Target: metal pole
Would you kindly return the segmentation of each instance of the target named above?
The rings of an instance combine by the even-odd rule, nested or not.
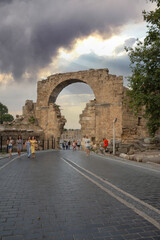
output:
[[[53,135],[52,137],[52,150],[53,148]]]
[[[115,155],[115,124],[117,120],[117,119],[116,117],[113,121],[113,155]]]

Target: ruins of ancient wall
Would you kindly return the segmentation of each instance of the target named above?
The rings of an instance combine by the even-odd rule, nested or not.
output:
[[[38,82],[37,93],[36,113],[36,117],[41,128],[46,129],[46,122],[48,122],[48,117],[50,109],[49,108],[50,103],[54,103],[59,93],[67,86],[73,83],[80,82],[86,83],[90,86],[94,93],[96,101],[95,110],[95,119],[96,123],[95,128],[95,140],[100,141],[104,136],[112,137],[112,123],[114,118],[118,118],[117,127],[117,136],[120,140],[122,132],[122,108],[123,86],[123,78],[115,75],[110,75],[108,69],[100,69],[96,70],[92,68],[91,70],[85,71],[73,72],[61,74],[56,74],[51,76],[44,80]]]
[[[95,108],[96,100],[92,100],[88,103],[87,103],[85,108],[80,116],[80,120],[79,122],[81,125],[81,133],[83,137],[86,136],[88,136],[93,142],[95,141],[96,131],[96,115]]]
[[[143,113],[141,112],[140,111],[136,117],[129,107],[129,98],[126,94],[127,90],[128,89],[124,87],[123,105],[122,118],[123,119],[122,123],[122,142],[132,142],[141,138],[143,138],[149,136],[148,130],[146,126],[146,119],[143,118]]]
[[[129,107],[129,100],[126,94],[127,88],[123,87],[123,101],[122,99],[123,106],[122,110],[119,114],[119,116],[117,113],[117,121],[115,126],[116,128],[116,139],[121,141],[122,142],[126,143],[133,142],[141,138],[143,138],[149,135],[146,126],[146,121],[143,117],[141,112],[140,111],[137,117],[133,114],[133,113]],[[88,135],[90,139],[94,139],[94,137],[96,134],[97,125],[96,127],[97,121],[96,123],[97,106],[96,100],[93,100],[88,103],[87,103],[85,108],[80,116],[80,120],[82,136],[87,135]],[[115,112],[116,108],[112,107],[114,109],[108,108],[108,113],[101,113],[101,119],[103,124],[99,125],[101,126],[101,140],[105,137],[110,141],[113,137],[113,118],[111,118],[112,115],[110,111]],[[117,131],[117,127],[121,118],[122,118],[122,131],[120,136]],[[107,128],[106,132],[103,128]],[[105,124],[103,120],[103,119],[105,119]]]
[[[69,141],[77,140],[81,140],[82,136],[81,135],[81,130],[79,129],[71,129],[63,131],[62,136],[61,134],[61,139],[64,140],[68,141],[71,140]]]

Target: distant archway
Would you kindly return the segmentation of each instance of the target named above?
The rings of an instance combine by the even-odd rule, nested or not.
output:
[[[61,91],[57,97],[55,104],[59,106],[61,110],[61,114],[65,116],[66,120],[67,120],[64,127],[66,129],[81,129],[80,118],[80,116],[85,108],[87,103],[95,98],[94,92],[92,90],[89,85],[81,82],[77,82],[79,83],[74,83],[67,86]]]

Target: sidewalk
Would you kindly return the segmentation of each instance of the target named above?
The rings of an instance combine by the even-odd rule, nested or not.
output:
[[[9,153],[0,153],[0,159],[7,158],[9,157]],[[17,152],[13,152],[12,155],[13,156],[17,154]]]
[[[123,158],[134,161],[146,163],[155,163],[160,165],[160,152],[159,150],[155,151],[157,150],[147,150],[149,151],[139,152],[138,152],[132,155],[128,155],[123,153],[120,154],[120,157]]]

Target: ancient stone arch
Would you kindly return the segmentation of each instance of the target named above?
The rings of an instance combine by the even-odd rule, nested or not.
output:
[[[93,91],[96,99],[95,106],[94,118],[95,140],[98,141],[102,140],[102,138],[107,136],[108,140],[112,138],[112,127],[114,118],[118,118],[116,130],[116,135],[119,140],[121,138],[122,130],[122,109],[123,87],[123,77],[109,74],[108,69],[100,69],[96,70],[91,68],[90,70],[84,71],[73,72],[51,75],[47,79],[38,82],[37,92],[36,115],[39,125],[44,130],[46,137],[53,135],[57,138],[59,138],[60,134],[57,126],[53,120],[56,116],[54,104],[59,93],[67,86],[73,83],[81,82],[85,83],[89,85]],[[88,127],[86,124],[86,131]]]

